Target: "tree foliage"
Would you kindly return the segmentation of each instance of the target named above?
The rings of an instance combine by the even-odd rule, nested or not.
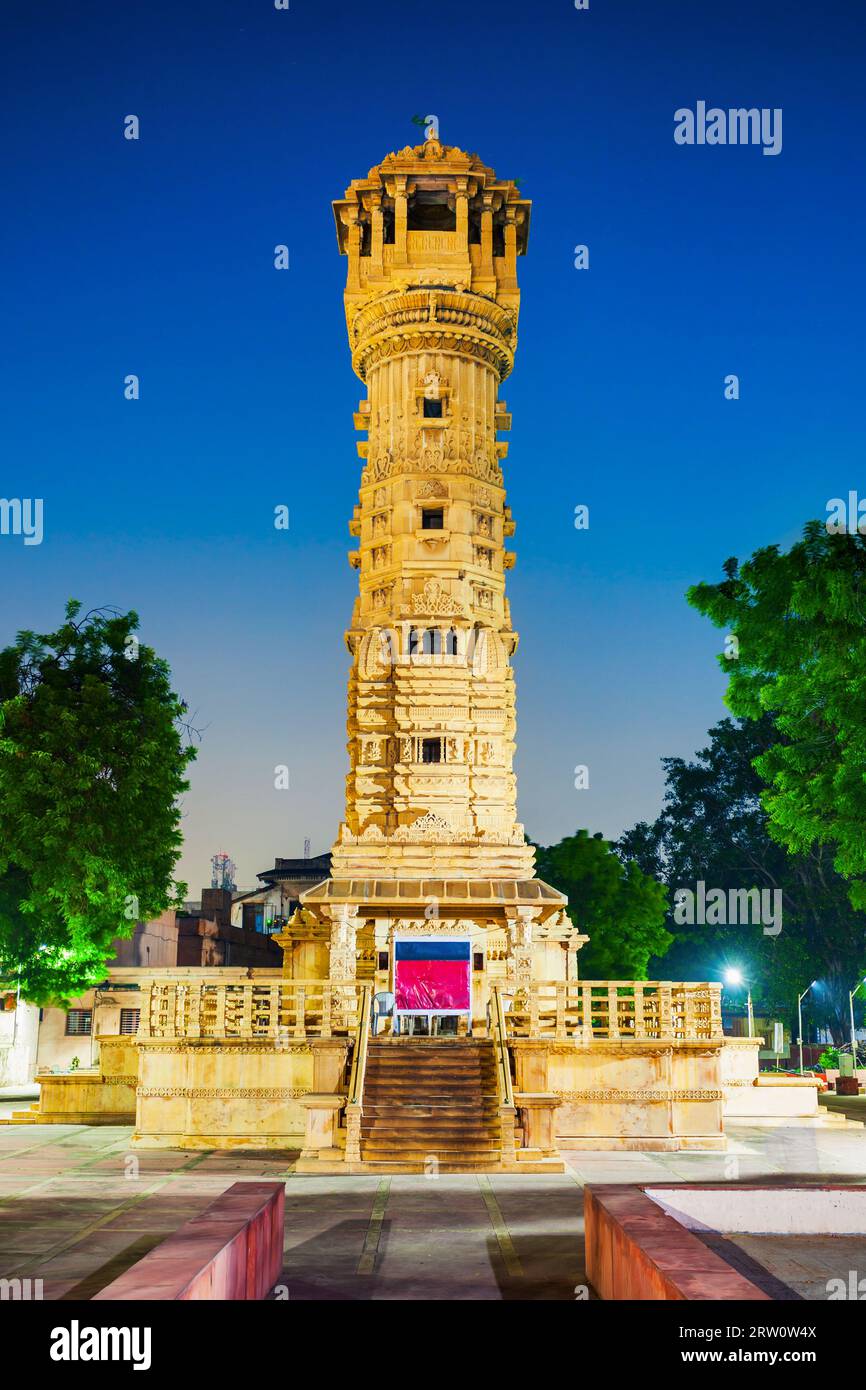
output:
[[[663,955],[673,938],[665,928],[666,895],[664,886],[646,873],[634,862],[623,862],[599,833],[592,836],[585,829],[550,847],[537,849],[536,870],[539,876],[569,897],[568,914],[575,926],[591,938],[580,955],[580,973],[584,978],[607,979],[646,979],[649,957]]]
[[[0,981],[36,1002],[71,998],[101,978],[115,938],[130,935],[137,921],[156,916],[181,897],[185,886],[172,880],[181,849],[178,798],[188,785],[184,772],[193,755],[183,701],[172,691],[168,665],[135,637],[138,616],[98,610],[79,617],[81,605],[73,600],[58,631],[44,635],[24,630],[0,655]]]
[[[699,584],[687,593],[692,605],[737,638],[737,659],[718,658],[729,679],[725,702],[734,714],[755,721],[769,714],[776,733],[754,763],[766,785],[761,797],[771,835],[795,854],[809,856],[814,844],[830,849],[837,871],[848,879],[851,901],[858,908],[866,907],[866,641],[866,537],[856,533],[830,534],[820,521],[807,523],[803,539],[783,554],[776,545],[759,550],[741,566],[734,558],[724,565],[726,579],[717,585]]]
[[[851,907],[846,880],[834,869],[830,851],[818,843],[802,854],[789,853],[769,832],[768,816],[761,802],[765,784],[756,769],[767,749],[781,737],[772,718],[766,713],[756,720],[723,720],[709,732],[710,743],[691,761],[665,757],[666,789],[663,809],[655,823],[640,822],[617,842],[617,852],[665,882],[672,897],[677,888],[694,888],[702,879],[708,888],[780,890],[783,920],[778,935],[766,935],[760,923],[679,926],[669,912],[668,925],[675,939],[661,967],[670,979],[719,979],[725,967],[738,966],[750,984],[757,1008],[790,1020],[796,1013],[796,997],[813,980],[819,981],[805,1007],[839,1039],[848,1036],[848,993],[866,968],[866,915]]]

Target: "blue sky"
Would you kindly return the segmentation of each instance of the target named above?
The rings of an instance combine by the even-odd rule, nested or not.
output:
[[[44,498],[45,538],[38,548],[0,535],[0,644],[21,627],[54,627],[67,597],[138,610],[144,638],[166,657],[205,734],[183,810],[190,891],[207,880],[211,852],[231,851],[245,885],[277,855],[328,848],[342,813],[347,625],[357,582],[345,559],[359,476],[351,414],[364,390],[350,370],[342,305],[345,261],[338,257],[330,201],[387,152],[417,139],[412,114],[437,114],[443,139],[477,153],[534,201],[529,254],[519,264],[523,296],[518,363],[502,392],[515,416],[505,476],[517,526],[509,595],[521,642],[517,656],[519,809],[530,835],[547,843],[582,826],[612,835],[659,810],[662,755],[691,753],[723,712],[718,634],[685,604],[684,589],[765,543],[790,544],[831,497],[866,488],[863,460],[863,10],[847,0],[805,3],[592,0],[586,13],[568,1],[416,4],[292,1],[287,13],[262,0],[70,6],[7,2],[3,19],[5,330],[0,340],[4,440],[0,496]],[[783,152],[674,144],[674,110],[697,104],[783,108]],[[273,270],[275,244],[290,245],[291,270]],[[273,531],[273,507],[290,507],[289,533]],[[575,504],[590,505],[590,531],[574,531]],[[140,375],[141,400],[123,400],[126,374]],[[290,766],[290,790],[273,790],[275,764]],[[573,269],[575,244],[590,246],[590,270]],[[590,789],[573,789],[575,764],[590,766]],[[740,376],[740,400],[723,399],[726,374]],[[122,138],[128,113],[142,122],[137,143]]]

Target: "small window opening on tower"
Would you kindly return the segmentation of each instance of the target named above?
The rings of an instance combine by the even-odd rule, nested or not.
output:
[[[383,209],[383,245],[391,245],[395,244],[395,218],[393,205],[384,204]]]
[[[494,221],[493,228],[492,245],[493,257],[502,259],[505,255],[505,240],[504,223],[501,221]]]
[[[449,195],[447,190],[438,191],[418,190],[409,201],[407,220],[407,231],[456,231],[456,207],[449,207]]]
[[[441,644],[442,634],[438,628],[431,628],[424,631],[423,646],[423,653],[429,655],[439,655],[441,652]]]
[[[439,763],[442,761],[442,740],[439,738],[424,738],[421,742],[421,761],[426,764]]]
[[[446,634],[445,645],[445,651],[446,655],[457,656],[457,634],[454,629],[450,629]]]
[[[439,419],[443,417],[443,403],[441,399],[433,399],[425,396],[423,399],[423,416],[426,418],[432,418]]]
[[[444,526],[444,508],[424,508],[422,511],[422,529],[427,530],[441,530]]]

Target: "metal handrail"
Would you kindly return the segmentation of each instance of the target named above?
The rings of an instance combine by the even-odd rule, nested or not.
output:
[[[502,998],[498,987],[494,986],[491,992],[491,1025],[496,1055],[497,1070],[501,1104],[509,1106],[514,1106],[514,1099],[509,1056],[505,1040],[505,1017]]]
[[[361,1105],[363,1093],[367,1060],[372,986],[366,982],[361,988],[361,996],[358,1023],[354,1044],[347,1105]]]

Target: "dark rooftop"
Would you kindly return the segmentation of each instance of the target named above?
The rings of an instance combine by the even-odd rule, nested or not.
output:
[[[301,880],[317,883],[329,876],[331,859],[330,852],[321,855],[298,859],[276,858],[273,868],[258,873],[257,878],[270,883],[288,880]]]

